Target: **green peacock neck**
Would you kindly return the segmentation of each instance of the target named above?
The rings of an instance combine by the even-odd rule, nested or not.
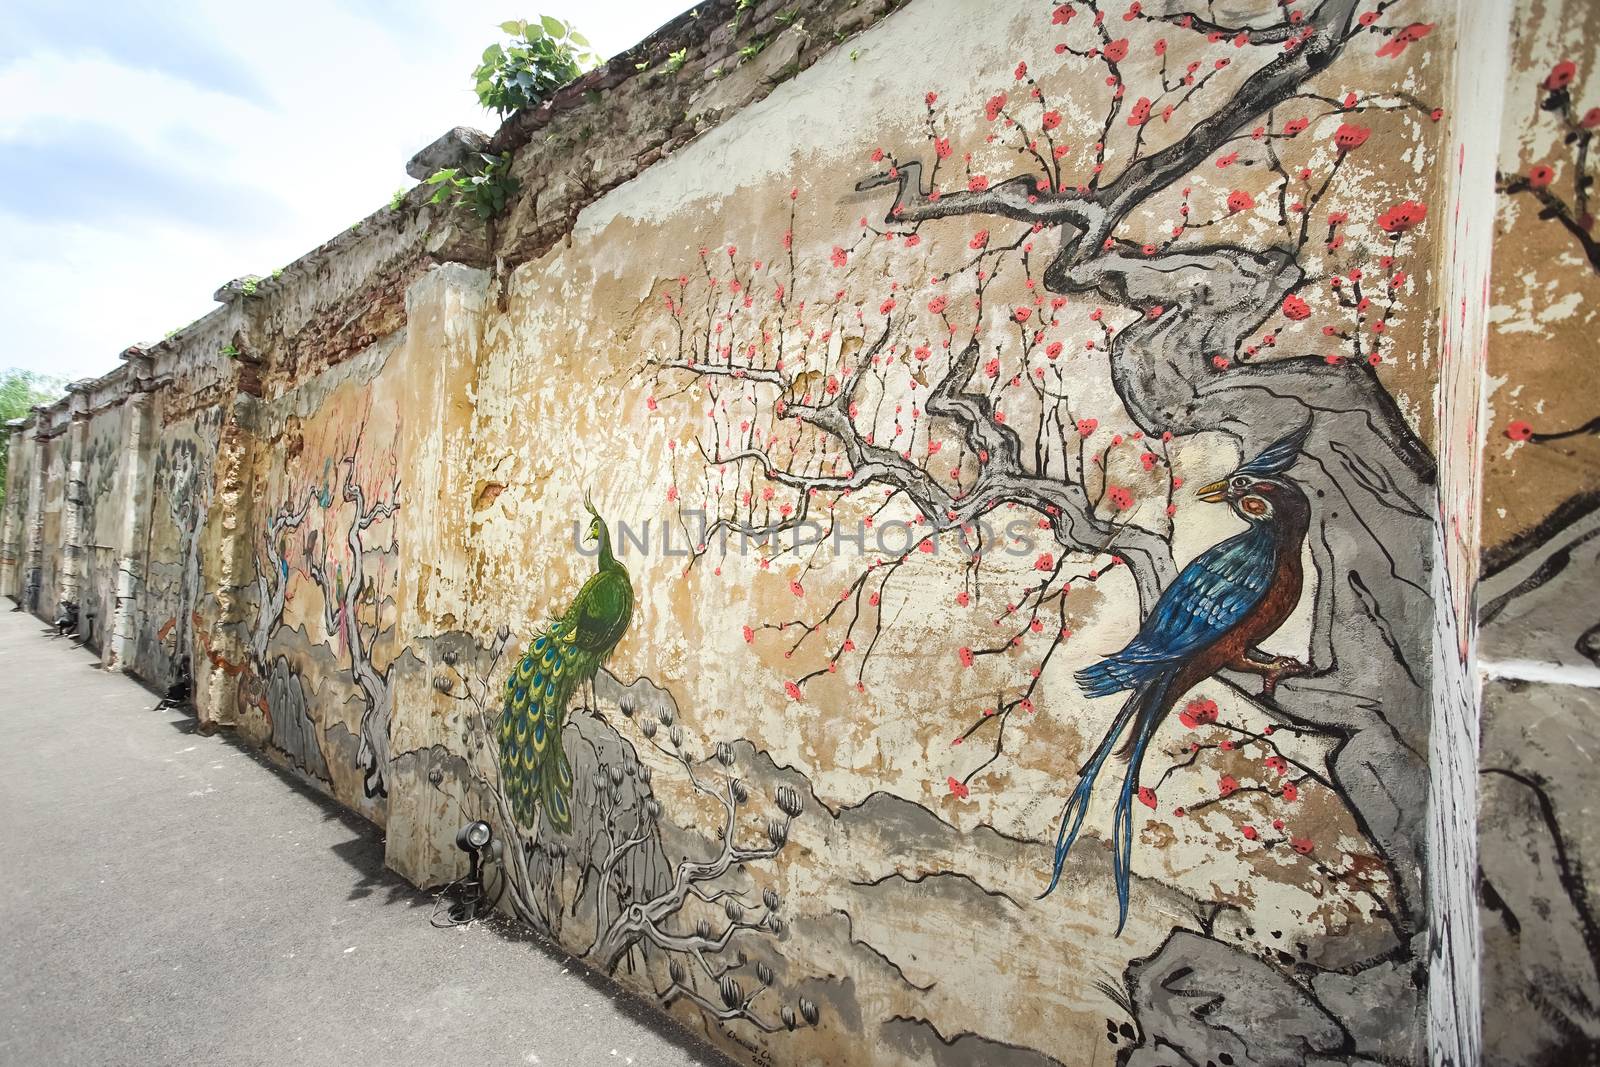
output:
[[[598,539],[598,558],[597,571],[611,571],[624,570],[623,566],[614,557],[612,550],[608,527],[601,522]]]

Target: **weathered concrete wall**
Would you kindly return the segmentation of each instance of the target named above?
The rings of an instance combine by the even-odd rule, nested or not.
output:
[[[1571,360],[1579,260],[1518,260],[1538,221],[1508,185],[1492,261],[1493,144],[1507,173],[1526,173],[1523,89],[1499,103],[1493,64],[1548,66],[1559,43],[1507,46],[1510,6],[1437,4],[1270,6],[1231,26],[1157,9],[918,0],[906,5],[704,6],[495,134],[522,186],[510,211],[488,228],[412,194],[274,275],[224,286],[217,310],[16,428],[0,588],[46,618],[68,594],[105,663],[165,686],[187,679],[197,712],[385,828],[389,864],[421,885],[464,873],[453,838],[466,813],[495,825],[508,910],[752,1063],[1471,1063],[1479,1058],[1479,1002],[1538,1004],[1548,1028],[1484,1027],[1490,1062],[1536,1062],[1588,1033],[1591,971],[1561,970],[1565,1000],[1548,1005],[1542,945],[1584,943],[1580,832],[1556,825],[1583,793],[1524,769],[1528,795],[1503,793],[1529,751],[1588,705],[1492,680],[1478,768],[1477,560],[1515,596],[1485,601],[1485,657],[1506,659],[1502,622],[1532,604],[1555,560],[1575,560],[1593,465],[1567,451],[1590,437],[1494,436],[1545,381],[1514,376],[1503,344],[1538,338],[1542,361]],[[571,772],[519,818],[519,660],[596,571],[586,504],[604,519],[634,605],[603,670],[560,700],[542,736]],[[1478,782],[1483,788],[1484,960],[1471,895]],[[1507,858],[1535,815],[1549,872]],[[1543,455],[1571,465],[1532,499],[1523,468]],[[1516,34],[1543,33],[1572,19],[1531,7],[1516,12]],[[1482,291],[1496,290],[1488,347]]]
[[[1480,834],[1485,1059],[1513,1065],[1600,1062],[1600,934],[1593,871],[1600,868],[1600,843],[1593,814],[1600,797],[1595,761],[1600,732],[1596,690],[1600,685],[1600,575],[1595,552],[1600,479],[1600,429],[1593,398],[1600,317],[1600,254],[1592,214],[1595,130],[1600,129],[1600,12],[1590,3],[1550,2],[1522,6],[1514,20],[1498,164],[1500,170],[1484,445],[1482,636],[1483,697]]]

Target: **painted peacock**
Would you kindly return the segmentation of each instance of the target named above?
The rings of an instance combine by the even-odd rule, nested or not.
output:
[[[586,581],[565,613],[534,638],[509,677],[499,739],[502,785],[519,825],[532,831],[541,805],[553,829],[564,833],[570,829],[572,773],[562,743],[563,722],[570,699],[582,684],[589,682],[611,654],[630,623],[634,598],[626,568],[613,555],[607,525],[586,499],[585,506],[591,517],[584,543],[597,543],[597,571]]]

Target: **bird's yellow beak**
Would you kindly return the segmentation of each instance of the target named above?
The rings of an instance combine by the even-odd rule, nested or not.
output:
[[[1197,490],[1197,495],[1200,500],[1212,503],[1222,502],[1226,499],[1227,485],[1227,480],[1223,479],[1206,485]]]

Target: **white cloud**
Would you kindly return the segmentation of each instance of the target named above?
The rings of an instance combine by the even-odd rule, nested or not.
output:
[[[0,163],[13,178],[9,195],[0,199],[0,320],[7,328],[0,367],[17,366],[76,379],[106,372],[129,343],[153,340],[208,311],[211,291],[228,279],[285,264],[381,205],[396,188],[412,185],[403,168],[409,155],[455,124],[493,130],[497,119],[479,107],[470,89],[470,72],[502,21],[541,13],[573,21],[605,56],[626,48],[678,13],[682,0],[619,0],[601,5],[549,0],[527,11],[479,0],[457,3],[292,0],[267,6],[184,3],[119,5],[112,22],[94,5],[23,16],[0,55]]]

